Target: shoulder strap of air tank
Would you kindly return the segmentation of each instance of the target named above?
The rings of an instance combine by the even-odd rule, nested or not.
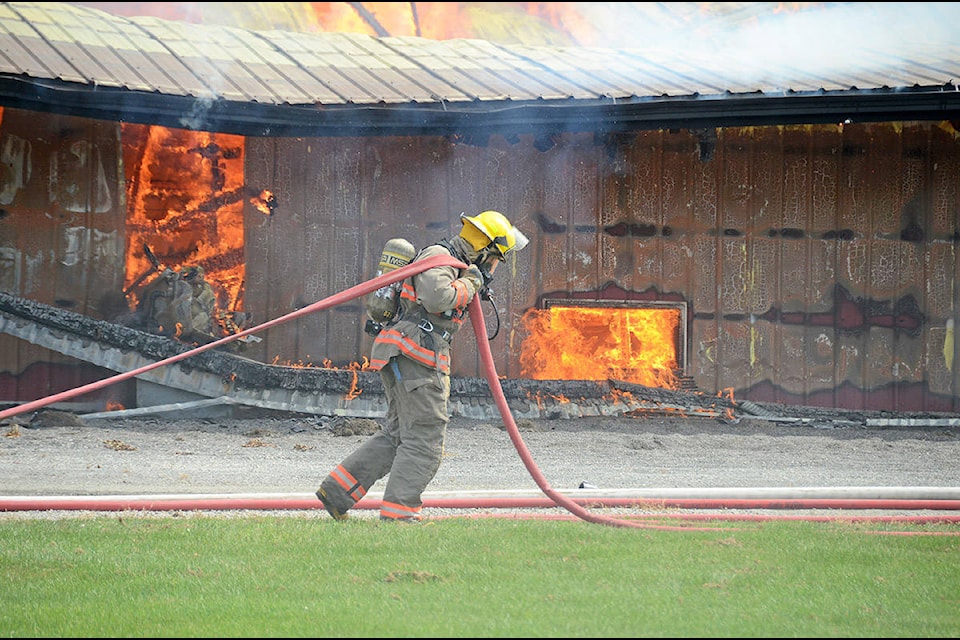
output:
[[[465,256],[453,246],[451,242],[445,238],[433,244],[441,246],[446,249],[451,256],[465,263],[469,263]]]

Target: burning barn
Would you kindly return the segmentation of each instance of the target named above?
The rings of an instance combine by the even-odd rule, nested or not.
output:
[[[0,170],[0,401],[18,403],[72,388],[131,366],[123,351],[90,359],[90,342],[120,326],[189,346],[275,319],[374,277],[381,248],[390,237],[405,237],[418,246],[458,233],[460,212],[504,211],[532,242],[493,284],[495,306],[486,306],[497,372],[508,379],[613,381],[783,404],[898,411],[960,411],[955,325],[960,304],[958,194],[960,190],[960,51],[954,44],[919,49],[909,65],[876,58],[825,78],[806,68],[783,82],[748,77],[712,60],[695,67],[681,51],[654,59],[637,51],[506,46],[479,41],[261,32],[116,16],[69,4],[16,2],[0,4]],[[341,371],[349,382],[370,349],[360,299],[269,328],[231,351],[248,363]],[[185,334],[170,286],[197,266],[214,292],[207,333]],[[26,316],[62,313],[102,323],[68,349],[33,325]],[[454,337],[454,376],[479,377],[480,365],[467,330]],[[90,396],[93,404],[135,406],[139,393],[133,385],[117,385]]]

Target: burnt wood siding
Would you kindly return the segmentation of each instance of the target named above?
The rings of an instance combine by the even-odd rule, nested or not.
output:
[[[518,257],[513,278],[504,264],[493,283],[501,327],[491,346],[499,375],[520,378],[519,354],[524,337],[519,318],[548,298],[686,302],[686,373],[705,394],[733,392],[737,399],[897,411],[958,411],[957,343],[951,336],[960,305],[958,238],[960,147],[957,130],[945,122],[745,127],[704,131],[660,130],[614,135],[572,134],[471,137],[421,136],[245,139],[245,186],[274,192],[278,206],[271,217],[244,204],[246,283],[243,306],[259,325],[374,277],[381,248],[390,237],[403,236],[419,247],[459,232],[459,213],[495,209],[506,213],[532,240]],[[100,318],[102,292],[123,290],[124,192],[131,188],[119,174],[122,143],[118,124],[5,109],[0,129],[5,169],[0,193],[7,194],[0,226],[3,290]],[[244,355],[267,363],[349,366],[370,353],[362,301],[357,299],[267,330]],[[80,384],[88,373],[19,390],[17,379],[35,363],[76,364],[71,360],[2,334],[4,394],[10,399],[31,399]],[[454,342],[454,375],[481,375],[469,321]],[[485,302],[489,333],[497,323]]]
[[[96,317],[103,317],[107,293],[122,290],[124,271],[124,182],[121,175],[119,126],[115,123],[5,109],[0,112],[0,170],[0,290]],[[32,399],[71,389],[107,376],[111,372],[81,364],[70,358],[5,334],[0,334],[0,397],[7,399]]]

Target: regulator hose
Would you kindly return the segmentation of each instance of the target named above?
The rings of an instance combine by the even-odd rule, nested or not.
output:
[[[496,328],[493,333],[493,334],[488,337],[488,342],[493,341],[499,333],[501,324],[500,321],[499,310],[492,296],[492,292],[486,286],[480,290],[479,295],[482,300],[489,301],[493,310],[496,321]]]

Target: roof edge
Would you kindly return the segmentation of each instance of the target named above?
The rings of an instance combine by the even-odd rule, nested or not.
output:
[[[584,131],[606,133],[658,129],[928,120],[960,120],[960,89],[942,86],[777,94],[726,94],[722,96],[670,96],[551,101],[478,101],[454,106],[433,104],[278,105],[142,92],[59,81],[30,79],[0,74],[0,104],[8,107],[71,116],[258,137],[318,136],[323,137],[423,135],[555,133]]]

